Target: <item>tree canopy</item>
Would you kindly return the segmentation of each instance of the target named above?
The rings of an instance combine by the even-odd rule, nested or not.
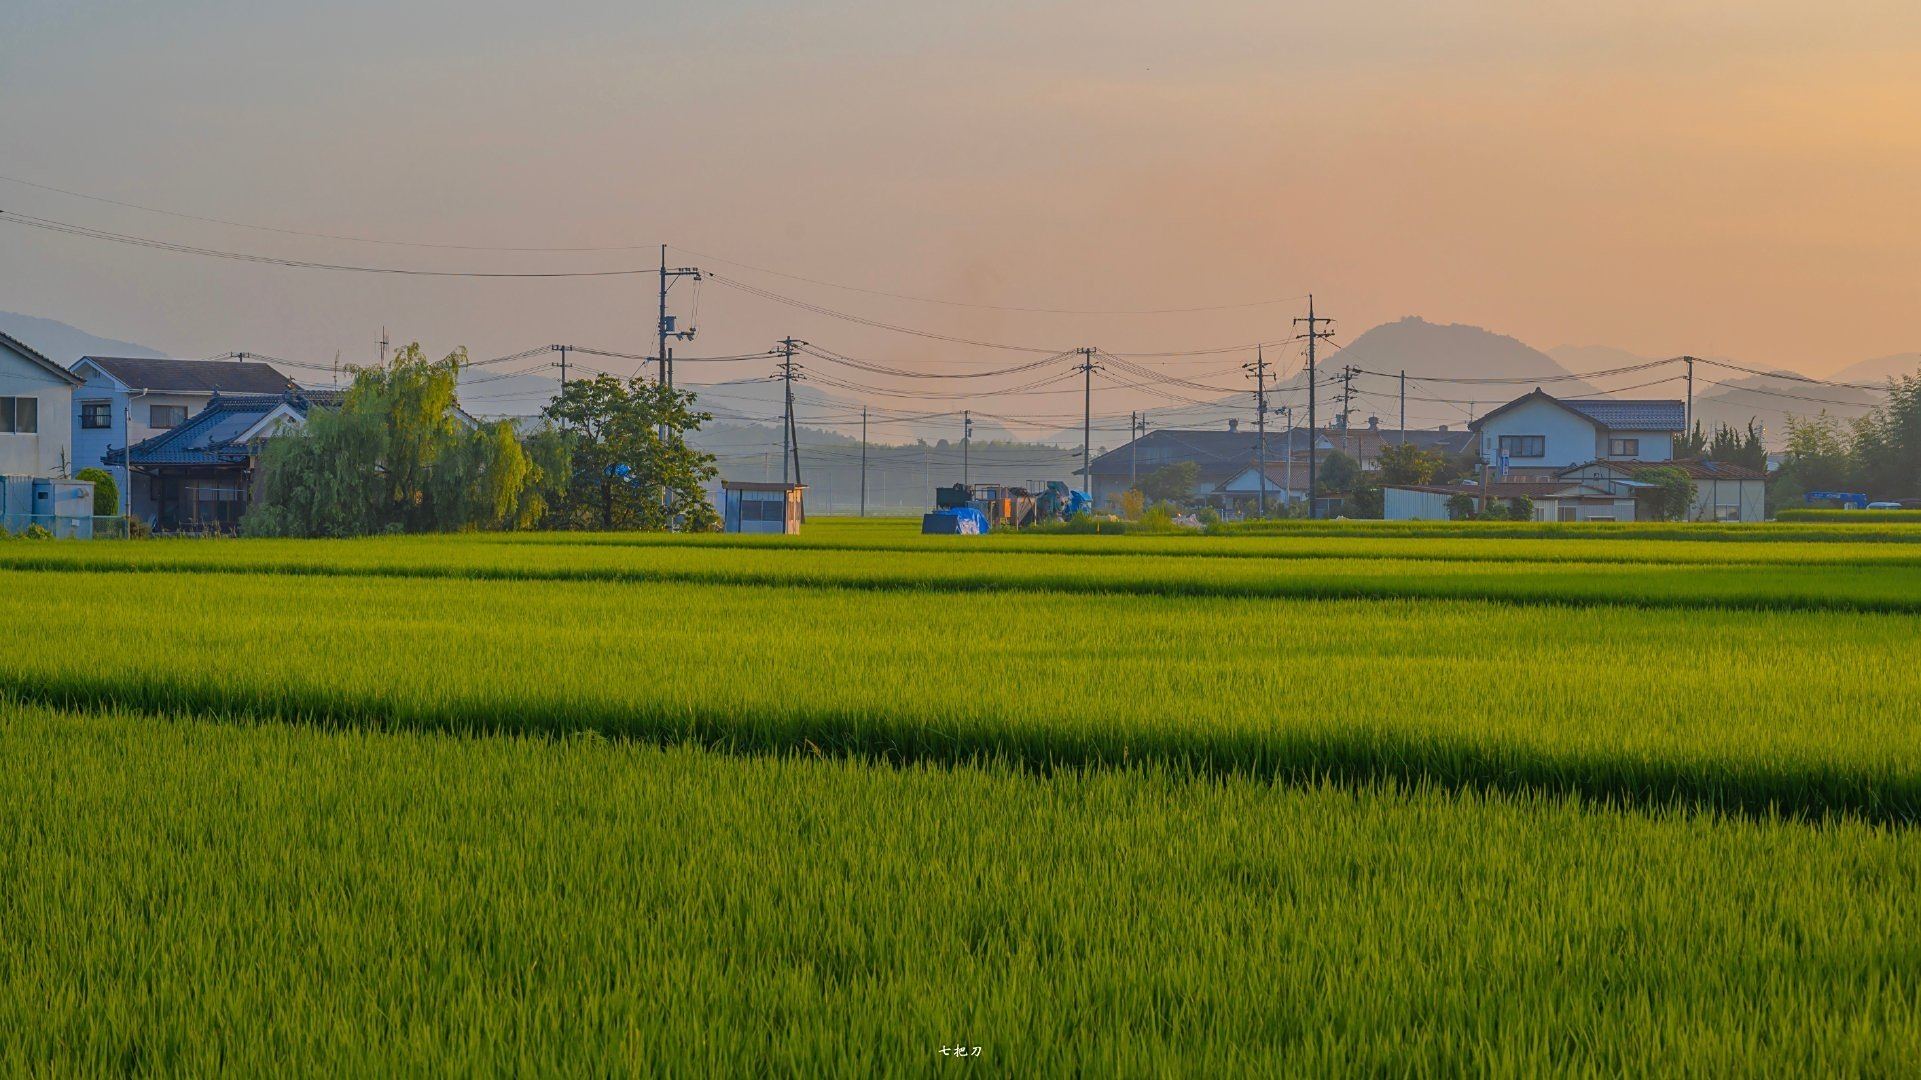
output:
[[[458,370],[467,361],[464,348],[431,362],[416,342],[401,349],[388,366],[357,370],[339,408],[311,408],[302,426],[266,440],[260,454],[260,489],[241,527],[248,534],[337,537],[387,532],[417,532],[532,527],[544,513],[540,471],[507,422],[477,423],[460,412],[454,399]]]
[[[703,488],[717,473],[711,456],[689,447],[683,436],[712,417],[695,409],[695,395],[637,377],[625,380],[605,374],[593,379],[570,382],[544,413],[566,450],[565,482],[553,490],[553,525],[572,528],[661,530],[676,527],[704,531],[718,526],[718,517]]]
[[[1137,487],[1149,503],[1169,502],[1179,503],[1190,498],[1199,478],[1199,465],[1191,460],[1170,464],[1154,470],[1141,477]]]
[[[1442,454],[1422,450],[1410,444],[1391,443],[1383,446],[1377,455],[1381,483],[1391,485],[1432,483],[1443,463]]]

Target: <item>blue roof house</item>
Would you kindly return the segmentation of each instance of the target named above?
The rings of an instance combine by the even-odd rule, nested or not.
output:
[[[266,441],[281,432],[304,425],[311,409],[339,407],[343,391],[291,389],[272,394],[213,394],[201,410],[183,422],[124,449],[109,449],[104,456],[109,467],[129,468],[135,477],[142,478],[151,498],[135,510],[158,531],[233,531],[252,498],[260,451]]]
[[[107,467],[107,451],[147,439],[182,424],[205,407],[215,394],[280,394],[294,386],[293,381],[272,366],[255,361],[82,356],[71,369],[84,383],[74,391],[70,421],[75,468]],[[119,474],[122,503],[130,515],[151,520],[154,512],[153,495],[144,476]]]

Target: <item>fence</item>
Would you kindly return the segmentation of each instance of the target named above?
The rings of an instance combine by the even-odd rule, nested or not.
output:
[[[17,513],[0,513],[0,530],[11,536],[26,535],[36,527],[59,539],[124,539],[129,535],[128,519],[119,516],[57,515]]]

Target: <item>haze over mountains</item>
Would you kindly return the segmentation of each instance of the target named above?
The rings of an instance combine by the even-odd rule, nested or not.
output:
[[[144,345],[94,335],[59,321],[0,310],[0,331],[22,341],[49,358],[65,366],[70,366],[80,358],[87,355],[155,358],[167,355]]]
[[[1318,419],[1331,424],[1340,410],[1338,376],[1347,365],[1355,368],[1352,422],[1359,427],[1375,416],[1388,428],[1398,424],[1398,374],[1407,374],[1409,427],[1455,426],[1537,386],[1557,396],[1683,397],[1680,366],[1596,375],[1665,359],[1605,345],[1562,345],[1545,350],[1478,326],[1435,323],[1412,315],[1322,349]],[[958,414],[899,420],[900,416],[975,408],[974,442],[1031,441],[1078,448],[1081,425],[1062,421],[1079,404],[1070,393],[1062,397],[918,401],[883,397],[871,400],[870,438],[878,443],[959,442],[962,422]],[[1875,391],[1738,372],[1708,364],[1696,364],[1695,411],[1703,425],[1758,423],[1778,443],[1787,415],[1811,416],[1824,410],[1844,420],[1863,414],[1881,399]],[[95,335],[54,320],[0,311],[0,329],[69,366],[82,355],[165,356],[150,346]],[[776,379],[750,377],[692,386],[720,425],[763,425],[777,436],[783,389]],[[558,390],[558,380],[545,372],[510,375],[481,370],[463,390],[463,402],[482,415],[532,415]],[[1191,390],[1175,391],[1186,401],[1147,406],[1147,419],[1153,427],[1220,428],[1232,419],[1252,423],[1252,382],[1247,392],[1215,397]],[[826,389],[801,381],[795,387],[798,423],[857,437],[861,400],[855,392]],[[1293,405],[1295,422],[1305,424],[1305,374],[1297,351],[1270,356],[1273,406]],[[1921,353],[1910,352],[1860,361],[1841,370],[1830,381],[1871,385],[1921,370]],[[1094,441],[1098,447],[1125,442],[1126,415],[1113,419],[1114,404],[1096,377]],[[1225,387],[1242,382],[1215,356],[1207,384]],[[991,414],[1061,418],[1003,423]],[[1157,368],[1174,375],[1188,375],[1179,365],[1162,363]]]

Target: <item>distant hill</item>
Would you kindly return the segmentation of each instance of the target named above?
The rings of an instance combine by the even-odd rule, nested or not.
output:
[[[1879,384],[1895,376],[1921,374],[1921,352],[1906,352],[1863,361],[1849,366],[1829,377],[1834,381],[1870,384]]]
[[[1804,374],[1783,368],[1768,368],[1776,377],[1743,374],[1707,365],[1696,364],[1695,418],[1710,432],[1721,424],[1744,430],[1751,421],[1760,425],[1771,445],[1780,445],[1788,416],[1812,416],[1824,411],[1845,421],[1867,413],[1881,401],[1881,395],[1865,391],[1803,382]],[[1611,346],[1560,346],[1548,351],[1558,361],[1576,372],[1602,370],[1665,358],[1643,356]],[[1898,370],[1901,357],[1889,357],[1853,366],[1850,370]],[[1683,396],[1685,387],[1679,382],[1663,386],[1662,395]],[[1834,380],[1871,383],[1887,376],[1854,377],[1835,375]],[[1910,359],[1921,363],[1921,356],[1906,354]]]
[[[59,321],[0,310],[0,331],[21,341],[64,366],[70,366],[85,355],[153,358],[165,357],[166,353],[141,344],[96,336]]]
[[[1390,375],[1405,369],[1410,379],[1447,376],[1492,379],[1512,379],[1516,382],[1465,390],[1458,386],[1441,396],[1503,402],[1539,386],[1557,396],[1582,396],[1600,393],[1592,386],[1569,377],[1570,369],[1545,352],[1505,335],[1467,324],[1437,324],[1412,316],[1370,329],[1327,358],[1330,370],[1347,364]],[[1367,378],[1367,390],[1386,393],[1391,383],[1378,378]]]

